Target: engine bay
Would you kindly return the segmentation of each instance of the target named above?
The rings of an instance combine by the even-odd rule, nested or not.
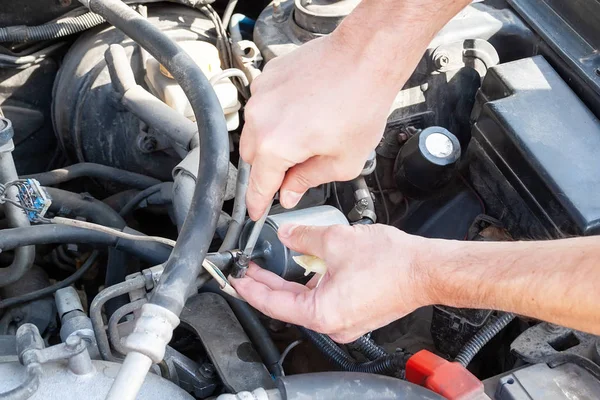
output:
[[[597,58],[599,5],[592,0],[571,7],[549,0],[536,8],[521,0],[484,0],[471,3],[437,34],[391,108],[383,136],[358,177],[346,182],[333,182],[310,189],[294,209],[285,209],[276,201],[261,223],[248,219],[245,202],[250,166],[240,158],[239,145],[251,83],[268,63],[323,35],[331,34],[360,0],[291,0],[267,2],[173,0],[169,2],[104,0],[28,0],[0,4],[0,354],[0,399],[105,399],[113,383],[123,379],[140,392],[121,394],[123,399],[228,399],[285,400],[340,398],[357,399],[600,399],[600,339],[594,335],[500,311],[433,306],[420,309],[347,345],[339,345],[326,335],[264,316],[238,297],[226,279],[251,243],[253,262],[287,280],[306,284],[310,270],[277,237],[278,228],[287,223],[322,226],[384,223],[417,236],[464,241],[512,241],[547,240],[600,234],[600,78]],[[425,379],[464,381],[478,397],[439,397]],[[134,358],[147,369],[141,376],[119,374]],[[393,392],[386,397],[367,392],[384,387]]]

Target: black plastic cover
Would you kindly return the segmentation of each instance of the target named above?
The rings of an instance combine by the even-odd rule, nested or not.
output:
[[[493,67],[489,70],[477,95],[477,100],[473,113],[473,137],[531,209],[550,232],[557,236],[572,235],[590,235],[600,233],[600,122],[560,77],[542,56],[536,56]]]

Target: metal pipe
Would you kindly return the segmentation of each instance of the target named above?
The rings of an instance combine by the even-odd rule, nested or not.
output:
[[[15,249],[13,262],[7,267],[0,269],[0,287],[11,284],[19,280],[33,265],[35,258],[35,246],[23,246]],[[7,151],[0,152],[0,183],[6,183],[19,179],[12,155],[12,139],[8,145],[10,149]],[[19,208],[13,204],[5,203],[2,207],[8,221],[9,227],[14,228],[31,226],[29,220],[25,213]],[[15,187],[10,187],[6,196],[13,201],[18,201],[17,197],[18,189]]]

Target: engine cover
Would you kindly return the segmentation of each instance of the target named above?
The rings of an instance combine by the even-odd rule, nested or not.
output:
[[[558,237],[568,235],[588,235],[600,233],[600,174],[600,158],[597,153],[600,148],[600,122],[543,57],[538,56],[496,66],[489,70],[478,93],[473,115],[474,120],[471,165],[475,185],[485,197],[486,203],[495,209],[493,215],[507,215],[503,220],[513,224],[509,228],[527,230],[520,233],[527,237]]]

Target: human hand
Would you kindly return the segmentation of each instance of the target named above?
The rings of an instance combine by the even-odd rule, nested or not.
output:
[[[255,220],[261,216],[276,192],[280,189],[280,203],[287,208],[294,207],[309,188],[333,181],[347,181],[358,176],[370,152],[375,148],[383,133],[391,103],[400,87],[389,83],[389,76],[381,66],[381,54],[377,62],[361,52],[360,43],[344,40],[338,32],[312,41],[289,54],[270,61],[261,75],[252,84],[252,96],[245,109],[245,124],[241,138],[240,153],[243,159],[252,165],[246,201],[250,217]]]
[[[392,322],[422,306],[430,304],[425,291],[426,274],[422,274],[417,257],[426,239],[408,235],[392,227],[381,225],[331,226],[327,227],[297,226],[286,225],[279,228],[279,237],[286,246],[301,253],[318,256],[327,264],[327,272],[316,288],[319,276],[315,276],[306,286],[286,280],[252,263],[244,279],[231,279],[232,284],[240,295],[254,307],[268,316],[286,322],[301,325],[313,330],[330,335],[332,339],[340,343],[351,342],[363,334]]]

